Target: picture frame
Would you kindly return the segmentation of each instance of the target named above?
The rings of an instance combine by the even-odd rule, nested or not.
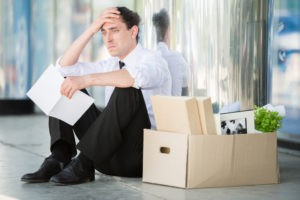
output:
[[[244,111],[234,112],[229,113],[225,113],[217,114],[215,117],[218,134],[222,135],[226,135],[243,134],[254,133],[256,132],[255,128],[254,119],[254,111],[252,110],[248,110]]]

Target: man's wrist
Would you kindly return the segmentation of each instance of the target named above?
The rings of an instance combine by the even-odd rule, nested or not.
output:
[[[91,25],[87,30],[88,31],[93,35],[94,35],[99,32],[100,28],[101,27],[96,27],[95,25]]]
[[[88,35],[89,38],[92,38],[95,34],[96,33],[94,29],[91,27],[89,27],[89,28],[85,30],[85,34]]]
[[[87,87],[90,87],[94,85],[94,78],[92,74],[88,75],[86,75],[85,78],[85,80]]]

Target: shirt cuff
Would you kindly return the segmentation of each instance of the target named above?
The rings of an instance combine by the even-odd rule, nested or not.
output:
[[[63,67],[59,64],[61,59],[62,59],[62,56],[60,56],[57,60],[55,66],[56,69],[63,77],[72,76],[72,75],[76,69],[76,66],[72,65],[74,66],[71,66]]]

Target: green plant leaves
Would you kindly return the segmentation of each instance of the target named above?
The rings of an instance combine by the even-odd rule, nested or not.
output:
[[[255,128],[257,130],[264,132],[273,132],[278,130],[281,126],[283,117],[279,115],[279,113],[275,111],[271,111],[265,108],[257,107],[259,106],[254,106]]]

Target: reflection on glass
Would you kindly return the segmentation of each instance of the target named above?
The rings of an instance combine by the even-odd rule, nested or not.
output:
[[[42,1],[32,0],[31,2],[32,10],[31,29],[33,41],[32,42],[31,50],[32,64],[32,83],[34,83],[40,75],[50,63],[55,63],[57,56],[61,55],[67,47],[84,29],[90,22],[91,16],[90,0],[78,1]],[[91,48],[89,44],[85,49],[80,59],[85,61],[91,59]]]
[[[1,30],[0,47],[1,45],[0,54],[0,99],[22,99],[27,98],[25,94],[27,89],[28,89],[29,62],[28,50],[29,46],[29,11],[30,7],[25,1],[17,0],[12,2],[5,1],[1,1],[0,5],[1,9],[0,17],[1,19]]]
[[[165,9],[161,9],[159,12],[154,14],[152,18],[153,24],[155,28],[156,32],[157,50],[167,62],[172,79],[172,96],[180,96],[182,95],[187,96],[188,92],[188,66],[182,55],[179,52],[170,50],[170,21],[168,13]]]
[[[51,64],[54,59],[54,17],[54,1],[42,1],[32,0],[31,3],[31,47],[30,51],[31,61],[31,84],[33,84],[39,77],[49,64]]]
[[[283,120],[283,125],[280,131],[285,133],[300,134],[300,129],[298,125],[300,122],[300,2],[292,0],[274,0],[274,14],[271,23],[271,41],[269,47],[271,49],[270,64],[272,74],[271,76],[272,80],[271,89],[271,99],[273,104],[282,104],[286,106],[286,116]]]
[[[215,105],[215,111],[227,104],[239,101],[243,110],[252,109],[254,104],[260,105],[266,103],[266,82],[265,75],[267,69],[265,48],[266,38],[266,24],[268,9],[268,0],[242,0],[244,1],[230,0],[223,1],[215,0],[167,0],[163,1],[149,0],[142,0],[142,6],[137,7],[142,15],[144,23],[142,43],[148,48],[154,48],[153,41],[156,34],[152,27],[148,25],[153,21],[148,17],[163,8],[167,10],[170,16],[170,34],[173,36],[170,40],[170,47],[179,51],[187,61],[191,75],[189,79],[189,87],[190,95],[195,96],[210,96]]]

